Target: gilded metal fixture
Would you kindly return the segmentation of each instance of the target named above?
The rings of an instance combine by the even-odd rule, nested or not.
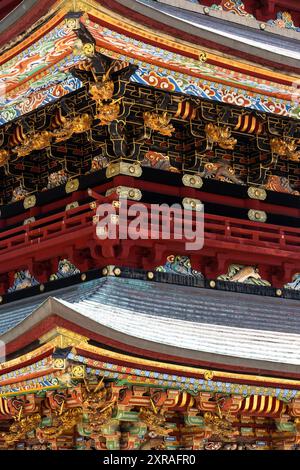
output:
[[[78,190],[79,186],[79,179],[75,178],[77,179],[71,179],[67,182],[65,186],[65,190],[67,194]]]
[[[203,185],[203,180],[201,177],[201,176],[194,174],[193,175],[189,174],[184,174],[182,178],[182,181],[185,186],[200,189]]]
[[[182,204],[185,209],[189,209],[197,211],[202,211],[200,210],[204,207],[203,206],[202,202],[198,199],[190,198],[187,197],[182,200]]]
[[[114,162],[110,163],[106,169],[106,177],[109,178],[116,176],[120,174],[137,177],[140,177],[142,174],[142,169],[141,165],[135,162],[131,163],[130,163],[123,161],[119,161],[115,163]]]
[[[251,208],[248,212],[248,218],[252,221],[262,222],[266,222],[267,218],[267,216],[266,212],[252,209]]]
[[[28,209],[35,206],[36,204],[36,197],[35,195],[31,195],[24,198],[23,205],[25,209]]]
[[[251,199],[262,200],[262,201],[266,199],[267,195],[267,193],[265,189],[251,186],[248,189],[248,195]]]
[[[112,188],[108,190],[107,190],[105,195],[108,196],[111,194],[116,193],[119,197],[120,198],[124,198],[139,201],[142,197],[142,193],[139,189],[135,188],[128,187],[122,186],[117,186],[119,187]]]

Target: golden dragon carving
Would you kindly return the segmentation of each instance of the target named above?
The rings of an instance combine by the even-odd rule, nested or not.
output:
[[[231,136],[231,131],[229,127],[223,127],[210,123],[205,126],[205,131],[207,139],[211,146],[211,147],[215,144],[219,145],[222,148],[228,150],[233,150],[237,144],[237,140]]]
[[[270,140],[270,144],[272,152],[280,156],[288,159],[289,160],[296,162],[300,162],[300,150],[297,151],[298,144],[297,144],[295,139],[288,140],[286,139],[277,138],[273,138]]]
[[[148,111],[143,113],[144,123],[146,127],[148,127],[154,131],[156,131],[163,135],[168,136],[172,136],[172,134],[175,130],[175,129],[171,123],[170,125],[171,118],[167,113],[167,112],[160,114]]]

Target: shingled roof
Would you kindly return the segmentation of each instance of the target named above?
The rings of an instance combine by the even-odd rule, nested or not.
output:
[[[1,339],[8,342],[25,333],[36,323],[54,313],[100,334],[121,338],[123,342],[151,350],[158,350],[188,358],[196,358],[208,360],[217,359],[224,363],[245,364],[279,370],[297,370],[300,363],[300,301],[265,297],[254,295],[167,284],[115,277],[106,277],[55,291],[50,296],[46,294],[0,306],[0,327],[2,334]]]
[[[285,37],[280,30],[281,35],[269,31],[259,29],[259,22],[248,17],[246,23],[244,18],[237,15],[222,13],[221,18],[211,17],[199,12],[204,9],[196,3],[196,5],[186,1],[167,2],[159,2],[152,0],[118,0],[129,8],[135,6],[136,11],[152,17],[164,24],[172,26],[195,35],[217,43],[221,43],[235,50],[244,51],[253,55],[298,68],[300,55],[298,48],[299,41],[297,37],[299,33],[289,30]],[[242,22],[240,24],[234,21]]]

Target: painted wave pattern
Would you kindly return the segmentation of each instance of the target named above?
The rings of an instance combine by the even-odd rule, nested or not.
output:
[[[225,103],[233,104],[265,112],[300,118],[299,109],[294,109],[290,101],[269,99],[264,95],[262,91],[279,92],[282,96],[291,94],[290,87],[275,88],[271,82],[266,84],[258,83],[247,76],[243,77],[242,83],[250,87],[256,87],[258,93],[254,94],[231,85],[241,83],[241,76],[237,72],[222,69],[206,63],[187,58],[130,38],[100,26],[89,21],[87,25],[95,38],[105,42],[107,48],[104,52],[111,56],[137,62],[140,68],[132,77],[133,82],[152,86],[166,90],[179,92]],[[0,125],[47,104],[63,96],[80,88],[83,84],[69,73],[69,69],[85,57],[73,52],[76,36],[63,25],[60,25],[17,57],[0,68]],[[28,80],[25,86],[18,87],[22,81],[37,73],[46,67],[46,74],[36,79]],[[224,78],[232,80],[230,85],[215,83],[215,78]],[[165,67],[160,67],[147,62],[151,59],[160,62]],[[110,45],[122,50],[122,55],[110,50]],[[166,66],[177,68],[187,73],[170,70]],[[203,79],[203,75],[208,77]]]
[[[0,107],[0,125],[12,120],[37,108],[48,104],[58,99],[67,94],[79,89],[82,85],[81,81],[70,74],[66,74],[65,79],[59,83],[55,83],[46,89],[42,88],[32,92],[28,92],[26,96],[21,98],[17,103],[13,102],[13,104],[7,104],[4,108]]]
[[[283,85],[279,85],[273,82],[263,83],[258,79],[245,75],[241,76],[238,72],[223,68],[182,56],[134,39],[95,24],[93,24],[89,21],[87,25],[94,38],[107,43],[107,48],[111,45],[123,51],[123,54],[131,54],[145,61],[153,59],[157,61],[161,62],[162,66],[179,67],[184,70],[188,74],[198,74],[205,75],[210,80],[218,78],[228,82],[229,86],[233,84],[237,86],[241,84],[257,89],[258,93],[261,91],[266,91],[283,95],[290,96],[291,91],[290,87]]]
[[[241,90],[228,87],[223,87],[216,83],[212,83],[204,80],[196,80],[192,84],[190,78],[183,74],[173,73],[166,74],[166,70],[162,72],[157,66],[155,71],[152,66],[150,71],[150,67],[140,67],[131,78],[132,81],[144,85],[152,86],[169,91],[179,92],[195,96],[202,98],[245,107],[258,111],[278,114],[284,116],[289,116],[291,111],[291,105],[283,100],[276,100],[276,102],[264,100],[262,96],[251,96],[245,92],[242,95]]]
[[[21,82],[45,68],[55,64],[63,57],[72,52],[76,38],[75,34],[64,26],[56,28],[48,34],[24,51],[20,53],[17,57],[4,64],[0,69],[0,81],[5,84],[7,89],[16,86]]]

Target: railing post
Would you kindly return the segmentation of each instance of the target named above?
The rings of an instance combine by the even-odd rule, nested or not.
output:
[[[27,224],[25,229],[24,240],[26,242],[28,242],[29,238],[30,224]]]
[[[230,221],[227,219],[225,219],[225,237],[229,236],[230,238],[231,236],[231,228]]]
[[[284,247],[286,246],[285,235],[284,231],[281,229],[280,228],[279,235],[280,233],[280,238],[279,243],[280,247]]]

